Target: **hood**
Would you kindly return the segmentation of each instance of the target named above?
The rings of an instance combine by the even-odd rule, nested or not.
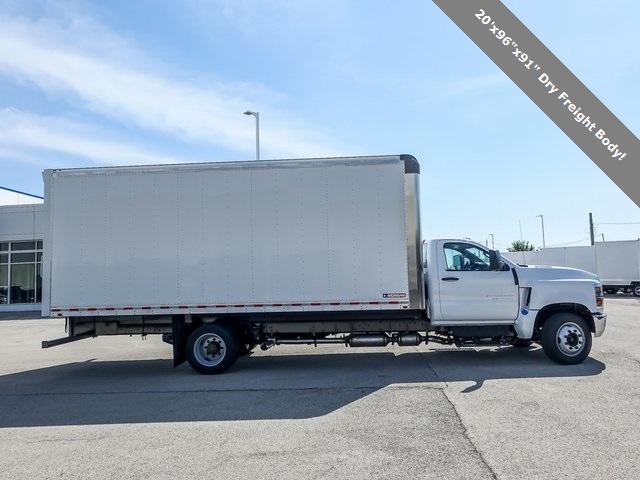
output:
[[[572,268],[552,266],[529,265],[527,266],[517,266],[517,272],[519,277],[526,280],[590,280],[600,282],[598,275],[583,270]]]

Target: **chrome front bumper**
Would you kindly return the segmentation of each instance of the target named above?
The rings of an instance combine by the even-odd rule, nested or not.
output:
[[[592,313],[595,328],[594,337],[600,337],[604,333],[606,326],[607,314],[598,312],[596,313]]]

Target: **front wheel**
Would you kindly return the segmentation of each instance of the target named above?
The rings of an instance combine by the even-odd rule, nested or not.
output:
[[[592,342],[591,332],[587,324],[584,319],[577,315],[572,313],[557,313],[548,318],[542,327],[541,338],[541,342],[544,352],[549,358],[558,363],[568,365],[581,363],[589,354]]]
[[[187,358],[189,363],[193,369],[202,374],[214,374],[221,373],[232,365],[236,360],[239,354],[239,340],[233,329],[225,327],[224,325],[210,324],[205,324],[198,328],[190,334],[187,343]]]

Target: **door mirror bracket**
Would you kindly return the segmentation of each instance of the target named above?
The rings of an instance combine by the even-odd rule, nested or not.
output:
[[[490,263],[490,270],[493,271],[500,271],[502,268],[504,264],[501,257],[500,252],[496,250],[491,250],[489,251]]]

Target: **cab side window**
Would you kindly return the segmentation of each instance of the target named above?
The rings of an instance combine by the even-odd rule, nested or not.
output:
[[[471,244],[463,243],[451,243],[444,243],[444,252],[446,268],[447,271],[490,271],[490,259],[488,251]]]

